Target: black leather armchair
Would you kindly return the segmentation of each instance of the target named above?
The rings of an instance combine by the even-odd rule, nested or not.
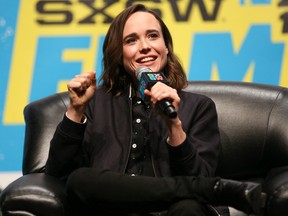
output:
[[[282,87],[257,84],[253,83],[215,81],[192,81],[186,90],[207,95],[215,101],[219,118],[219,124],[222,142],[222,146],[217,174],[222,177],[239,180],[248,180],[262,183],[264,191],[268,194],[265,216],[288,216],[288,89]],[[56,179],[43,173],[48,153],[50,140],[58,123],[62,118],[69,101],[67,92],[56,94],[29,104],[25,107],[24,114],[26,125],[23,164],[23,176],[13,182],[5,188],[0,197],[0,203],[4,215],[29,215],[54,216],[67,215],[69,207],[63,183]],[[231,216],[241,216],[246,214],[232,210]]]

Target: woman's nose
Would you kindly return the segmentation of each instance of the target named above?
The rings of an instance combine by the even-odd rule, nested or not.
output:
[[[141,40],[140,41],[140,49],[139,47],[140,51],[141,52],[146,52],[150,50],[150,47],[149,42],[144,39],[143,39]]]

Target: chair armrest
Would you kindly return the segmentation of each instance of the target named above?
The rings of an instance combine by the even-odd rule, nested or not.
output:
[[[263,188],[264,192],[266,192],[268,196],[266,197],[268,198],[266,206],[267,210],[267,215],[287,215],[288,209],[288,167],[286,166],[284,167],[276,168],[271,170],[267,176],[263,184]]]
[[[61,216],[65,215],[65,207],[68,203],[67,202],[67,198],[65,190],[65,184],[59,180],[51,176],[49,176],[43,173],[36,173],[34,174],[28,174],[21,177],[11,183],[5,188],[1,194],[0,201],[0,207],[4,215],[30,215],[57,216]]]

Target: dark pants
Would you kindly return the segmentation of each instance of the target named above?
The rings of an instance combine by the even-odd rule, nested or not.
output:
[[[208,216],[212,215],[211,208],[207,206],[207,203],[213,202],[214,197],[213,188],[218,178],[175,177],[159,178],[153,177],[137,176],[133,177],[105,170],[101,171],[91,168],[82,168],[73,172],[69,177],[67,183],[67,193],[73,208],[72,214],[77,215],[116,216],[128,215],[131,213],[137,213],[137,215],[149,216],[148,212],[159,212],[167,210],[167,216]],[[162,216],[163,214],[158,214]]]

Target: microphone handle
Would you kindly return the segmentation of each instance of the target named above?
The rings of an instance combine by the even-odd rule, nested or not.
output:
[[[151,89],[153,85],[157,83],[157,82],[161,82],[165,84],[169,85],[169,81],[168,80],[162,72],[152,72],[151,68],[145,67],[141,67],[136,70],[137,78],[139,79],[139,83],[138,90],[142,99],[145,101],[146,97],[144,93],[145,88],[146,89]],[[167,99],[163,99],[163,100],[157,102],[157,105],[164,114],[171,118],[173,118],[177,117],[177,113],[174,106],[172,105],[171,100]]]
[[[170,118],[175,118],[177,117],[177,113],[174,106],[172,105],[171,101],[167,99],[164,99],[162,100],[158,102],[157,101],[157,106],[159,107],[162,112]]]

